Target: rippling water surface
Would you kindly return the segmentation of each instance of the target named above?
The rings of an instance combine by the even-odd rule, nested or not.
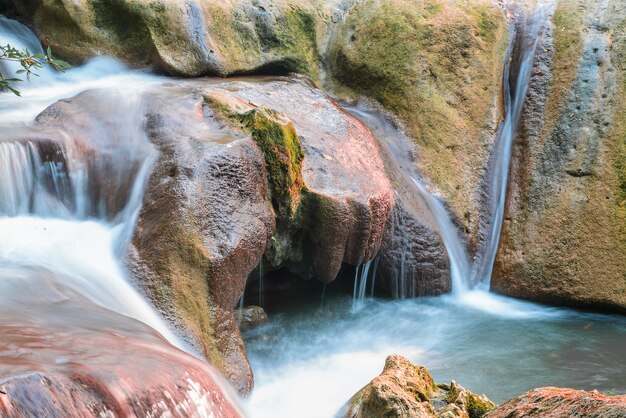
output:
[[[341,296],[326,299],[325,306],[315,303],[296,312],[285,312],[273,315],[270,324],[245,335],[248,351],[255,375],[255,390],[247,406],[252,417],[331,417],[358,390],[381,372],[386,356],[393,353],[401,354],[429,369],[437,382],[448,382],[453,379],[475,392],[484,393],[498,403],[532,388],[544,386],[563,386],[590,390],[626,392],[626,317],[597,314],[547,307],[476,291],[457,297],[449,296],[400,301],[367,300],[359,310],[352,309],[352,298]]]

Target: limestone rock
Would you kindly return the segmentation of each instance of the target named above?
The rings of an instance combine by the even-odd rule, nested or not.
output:
[[[623,1],[592,1],[564,0],[558,2],[552,21],[552,26],[541,41],[522,119],[522,125],[515,144],[503,231],[492,280],[492,289],[506,295],[552,303],[624,311],[626,307],[626,238],[625,149],[626,116],[623,111],[626,98],[624,63],[626,59],[625,19],[626,5]]]
[[[318,74],[320,46],[337,11],[334,1],[314,1],[222,0],[218,1],[196,0],[61,0],[55,1],[33,0],[1,0],[0,13],[13,15],[32,25],[45,44],[51,46],[58,55],[77,62],[96,55],[113,55],[134,66],[151,65],[177,75],[195,76],[203,74],[224,75],[249,72],[260,69],[267,73],[290,71],[304,73],[314,77]]]
[[[337,82],[332,86],[337,94],[349,96],[364,95],[377,101],[400,118],[418,147],[416,163],[419,170],[441,193],[457,220],[462,224],[468,239],[476,245],[480,214],[482,210],[482,184],[502,111],[500,101],[503,65],[508,43],[507,26],[501,9],[489,0],[474,0],[463,2],[436,1],[418,2],[407,0],[367,0],[352,3],[332,40],[328,56],[330,72]]]
[[[212,366],[174,347],[159,334],[143,323],[99,306],[66,286],[64,281],[45,271],[3,269],[0,273],[4,286],[2,290],[5,303],[0,308],[3,321],[0,330],[0,416],[21,418],[45,416],[58,418],[67,417],[122,416],[168,416],[180,418],[191,416],[212,416],[226,418],[244,417],[237,404],[236,396]]]
[[[277,230],[265,255],[272,268],[288,267],[305,278],[314,277],[323,282],[334,281],[343,263],[357,265],[372,259],[379,250],[385,229],[394,204],[394,195],[371,131],[360,122],[341,110],[331,98],[301,80],[286,80],[265,83],[230,82],[207,93],[211,101],[222,108],[227,118],[249,130],[257,141],[266,141],[268,135],[274,136],[272,147],[265,147],[266,166],[269,172],[276,171],[274,178],[289,178],[273,185],[283,184],[282,191],[274,189],[271,198],[277,218]],[[257,122],[252,128],[245,122],[253,115]],[[301,181],[291,172],[301,166]],[[275,127],[268,131],[263,125],[273,121]],[[302,162],[297,157],[300,146],[304,152]]]
[[[386,360],[383,372],[351,398],[339,415],[345,418],[395,417],[404,418],[479,418],[496,406],[483,395],[477,395],[460,386],[454,381],[449,385],[444,384],[436,385],[425,367],[415,365],[402,356],[396,355],[391,355]]]
[[[589,392],[580,390],[546,387],[529,391],[505,403],[485,416],[487,418],[518,418],[525,417],[558,418],[562,417],[575,418],[591,417],[606,418],[621,418],[626,416],[626,395],[614,396],[605,396],[595,391]]]

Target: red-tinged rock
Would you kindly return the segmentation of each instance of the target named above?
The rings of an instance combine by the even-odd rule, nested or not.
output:
[[[606,396],[594,391],[589,392],[580,390],[546,387],[529,391],[507,402],[486,415],[489,418],[519,418],[526,417],[559,418],[566,417],[570,418],[585,417],[608,418],[626,418],[626,395],[612,396]]]
[[[0,273],[2,297],[0,305],[0,417],[29,417],[196,417],[209,416],[213,417],[236,418],[242,416],[231,390],[212,366],[174,347],[159,334],[143,323],[99,306],[65,286],[62,278],[41,270],[4,268]]]

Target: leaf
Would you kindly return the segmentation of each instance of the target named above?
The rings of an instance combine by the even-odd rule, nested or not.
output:
[[[47,51],[47,55],[49,59],[52,59],[52,52],[50,46],[48,46]]]

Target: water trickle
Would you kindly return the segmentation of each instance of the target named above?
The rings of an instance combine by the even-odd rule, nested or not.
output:
[[[354,310],[359,309],[362,307],[366,297],[366,292],[370,269],[373,260],[370,260],[365,263],[358,265],[355,270],[355,274],[353,296],[353,304],[352,306]]]
[[[263,266],[263,261],[261,260],[259,264],[259,283],[258,287],[259,291],[259,306],[262,307],[264,306],[264,287]]]
[[[538,42],[545,28],[554,9],[555,0],[547,0],[538,4],[535,12],[522,19],[518,16],[515,31],[515,40],[509,52],[511,59],[507,61],[504,72],[503,85],[505,116],[499,128],[492,157],[492,165],[489,174],[489,211],[491,215],[488,222],[481,227],[481,232],[486,238],[473,266],[471,282],[483,289],[488,291],[501,233],[504,214],[513,142],[520,122],[526,96],[532,73]]]

